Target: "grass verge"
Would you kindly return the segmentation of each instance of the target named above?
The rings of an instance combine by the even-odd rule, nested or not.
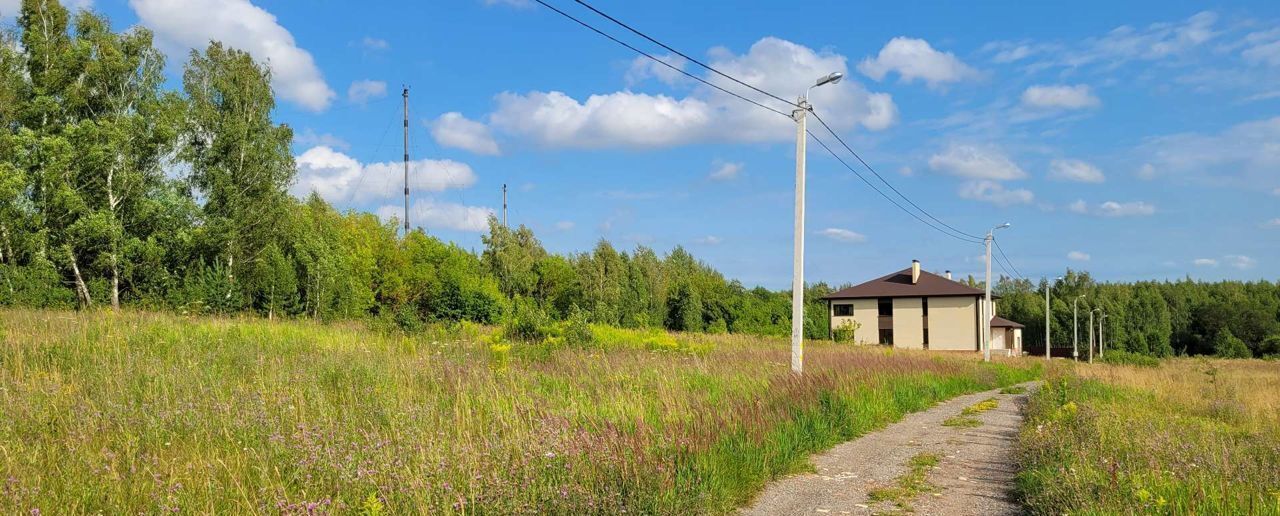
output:
[[[1257,408],[1247,402],[1266,403],[1267,398],[1257,395],[1237,396],[1230,385],[1253,384],[1260,373],[1271,376],[1270,382],[1280,381],[1280,370],[1258,373],[1257,361],[1167,360],[1157,367],[1125,367],[1109,371],[1098,365],[1056,372],[1031,398],[1020,436],[1018,490],[1029,512],[1036,514],[1280,514],[1280,429],[1273,423],[1275,404]]]
[[[790,373],[787,340],[736,336],[674,336],[622,331],[607,334],[607,349],[563,347],[545,352],[523,353],[520,343],[495,342],[476,326],[435,327],[413,334],[371,332],[361,325],[187,317],[139,312],[72,312],[0,310],[0,479],[0,513],[265,513],[354,512],[374,506],[387,513],[609,513],[686,514],[727,513],[750,500],[771,479],[804,468],[810,455],[954,396],[1026,381],[1039,375],[1039,365],[1020,361],[984,364],[972,359],[829,344],[808,344],[804,376]],[[692,337],[698,346],[669,346]]]
[[[957,415],[959,416],[954,416],[943,421],[942,425],[947,427],[970,428],[981,426],[982,422],[974,417],[966,416]]]

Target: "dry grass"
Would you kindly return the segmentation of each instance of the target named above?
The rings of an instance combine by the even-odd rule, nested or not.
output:
[[[1235,360],[1204,358],[1175,358],[1163,360],[1157,368],[1096,364],[1077,368],[1075,373],[1082,377],[1101,380],[1110,385],[1158,393],[1162,401],[1176,404],[1190,412],[1215,417],[1228,416],[1254,430],[1280,427],[1280,362],[1257,360]]]
[[[306,513],[346,513],[381,504],[387,513],[655,513],[666,514],[725,513],[750,499],[769,479],[802,468],[809,455],[955,395],[1021,382],[1036,376],[1038,361],[983,365],[973,359],[820,344],[807,346],[805,376],[791,375],[787,340],[731,336],[662,336],[680,342],[675,351],[649,348],[646,334],[612,334],[609,349],[550,351],[489,345],[485,329],[463,325],[410,335],[373,333],[361,325],[198,318],[128,311],[121,313],[0,310],[0,513]]]

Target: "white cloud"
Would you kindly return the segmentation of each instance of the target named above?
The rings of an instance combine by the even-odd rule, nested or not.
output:
[[[1215,267],[1218,265],[1218,261],[1216,259],[1208,258],[1198,258],[1193,260],[1193,265],[1200,267]]]
[[[978,73],[949,52],[936,51],[926,40],[904,37],[895,37],[886,44],[875,58],[868,57],[858,64],[858,71],[879,82],[890,72],[897,72],[903,82],[909,83],[920,78],[932,88],[937,88],[947,83],[951,83],[977,77]]]
[[[1280,116],[1268,119],[1240,123],[1216,134],[1185,133],[1153,138],[1144,143],[1139,150],[1163,176],[1178,175],[1221,183],[1228,183],[1253,188],[1259,183],[1274,182],[1275,172],[1280,166]]]
[[[849,243],[863,243],[867,241],[867,236],[847,229],[837,228],[827,228],[818,232],[823,236],[835,241]]]
[[[1153,165],[1149,163],[1144,163],[1139,169],[1137,173],[1138,177],[1145,180],[1150,180],[1155,178],[1157,174],[1157,171]]]
[[[442,228],[470,232],[485,232],[488,228],[488,219],[495,214],[491,208],[448,203],[440,203],[429,199],[412,202],[410,209],[410,224],[415,227],[422,227],[429,231]],[[403,205],[385,205],[377,208],[376,213],[385,220],[403,220]]]
[[[718,245],[723,242],[722,238],[715,236],[708,235],[708,236],[697,238],[693,240],[694,243],[700,245]]]
[[[363,164],[347,155],[326,146],[315,146],[295,158],[298,169],[297,180],[289,192],[298,197],[302,197],[314,191],[323,198],[335,204],[394,198],[403,195],[403,162],[387,162]],[[409,179],[411,192],[439,192],[448,189],[469,187],[476,182],[476,177],[469,165],[449,160],[424,160],[410,161]]]
[[[560,231],[568,231],[574,228],[577,225],[572,221],[563,220],[555,223],[555,228]]]
[[[1273,229],[1280,228],[1280,218],[1274,218],[1263,223],[1263,228]]]
[[[1091,260],[1090,254],[1079,251],[1072,251],[1067,254],[1067,259],[1074,261],[1078,261],[1082,262]]]
[[[638,56],[632,62],[625,76],[626,81],[628,85],[636,85],[650,78],[654,78],[667,85],[675,85],[688,78],[678,70],[684,70],[687,63],[684,58],[673,54],[653,56],[670,66],[664,65],[644,56]]]
[[[384,97],[386,94],[386,83],[382,81],[366,80],[359,80],[351,83],[347,91],[347,96],[349,101],[356,104],[364,104],[371,99]]]
[[[1114,66],[1133,60],[1159,60],[1181,55],[1211,40],[1219,34],[1213,27],[1217,20],[1217,14],[1208,11],[1198,13],[1181,22],[1173,23],[1154,23],[1142,30],[1129,26],[1121,26],[1100,37],[1087,39],[1082,48],[1067,51],[1061,58],[1061,65],[1076,67],[1097,63]]]
[[[1083,200],[1078,200],[1068,205],[1068,210],[1074,213],[1110,217],[1143,216],[1153,215],[1156,211],[1156,206],[1142,201],[1123,202],[1107,201],[1092,207]]]
[[[1086,162],[1080,160],[1066,159],[1053,160],[1050,165],[1050,172],[1049,177],[1055,179],[1070,181],[1092,183],[1102,183],[1105,179],[1104,174],[1096,167]]]
[[[350,144],[340,137],[328,133],[318,134],[312,128],[307,128],[300,133],[294,135],[293,143],[305,147],[324,146],[345,151],[350,149]]]
[[[910,177],[914,176],[914,171],[911,167],[907,166],[903,166],[898,169],[899,174],[905,177]]]
[[[710,179],[722,181],[736,179],[741,173],[744,167],[743,163],[726,162],[718,165],[708,176]]]
[[[958,193],[963,198],[987,202],[1001,206],[1007,206],[1017,204],[1030,204],[1034,199],[1034,195],[1031,191],[1024,189],[1007,189],[1000,183],[988,180],[976,180],[963,183]]]
[[[1156,210],[1155,206],[1149,204],[1141,201],[1126,202],[1122,203],[1114,201],[1107,201],[1100,204],[1095,212],[1099,215],[1109,217],[1142,216],[1148,216],[1154,214]]]
[[[361,46],[368,50],[385,50],[391,47],[385,39],[370,37],[372,36],[365,36],[361,41]]]
[[[1090,86],[1081,84],[1072,86],[1064,85],[1036,85],[1028,87],[1021,96],[1021,102],[1028,107],[1040,108],[1074,110],[1095,107],[1100,105],[1100,101],[1091,91]]]
[[[1020,179],[1026,177],[1026,173],[999,150],[994,148],[960,144],[951,144],[943,151],[930,157],[928,164],[931,169],[962,177],[974,179],[1005,180]]]
[[[246,50],[258,61],[268,65],[272,72],[273,87],[280,97],[313,112],[320,112],[326,110],[336,94],[326,83],[311,54],[297,45],[291,33],[278,23],[275,15],[245,0],[130,0],[129,4],[139,17],[141,24],[153,30],[160,45],[170,56],[180,61],[184,59],[188,49],[204,50],[211,40],[218,40],[229,46]]]
[[[490,126],[548,147],[577,148],[634,147],[664,147],[714,141],[755,142],[785,142],[794,138],[794,122],[701,85],[684,97],[626,91],[591,95],[580,101],[559,91],[518,93],[505,92],[496,96],[497,108],[489,117]],[[713,49],[709,65],[764,90],[794,95],[804,91],[814,79],[834,71],[847,72],[847,59],[841,55],[822,52],[769,36],[754,43],[746,54],[737,55],[723,49]],[[810,100],[836,130],[848,131],[858,125],[871,130],[882,130],[897,121],[897,110],[888,94],[869,92],[855,80],[813,89]],[[747,91],[744,96],[789,113],[789,109],[775,100]],[[708,81],[738,92],[744,89],[719,76],[706,75]]]
[[[1223,258],[1230,266],[1240,270],[1247,270],[1256,266],[1257,262],[1256,260],[1248,256],[1238,255],[1227,255]]]
[[[496,155],[500,154],[499,146],[494,139],[488,126],[482,123],[468,119],[458,112],[449,112],[442,115],[435,120],[429,123],[431,133],[436,142],[443,146],[462,149],[478,154],[487,155]]]

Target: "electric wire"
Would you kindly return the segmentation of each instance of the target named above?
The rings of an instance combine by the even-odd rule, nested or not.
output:
[[[801,107],[796,103],[788,100],[731,76],[711,66],[689,56],[669,46],[596,8],[582,0],[574,0],[579,4],[614,23],[651,42],[677,55],[722,77],[795,108]]]
[[[547,3],[543,0],[534,0],[535,2],[592,31],[651,60],[710,87],[762,108],[773,112],[790,119],[791,115],[780,110],[768,106],[722,87],[668,63],[613,36]]]
[[[1019,279],[1027,280],[1014,265],[1008,257],[1000,246],[997,240],[993,236],[992,241],[999,254],[1014,272]]]

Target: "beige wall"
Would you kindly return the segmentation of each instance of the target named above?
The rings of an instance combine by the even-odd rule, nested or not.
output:
[[[976,314],[977,297],[929,297],[929,312],[930,350],[960,350],[973,351],[977,350],[977,339],[978,319]],[[897,322],[895,317],[895,327]]]
[[[921,298],[916,297],[912,298],[893,298],[893,335],[894,347],[909,349],[923,349],[923,334],[922,303]]]
[[[855,300],[833,300],[830,314],[832,330],[837,328],[846,321],[851,319],[861,324],[855,332],[855,342],[862,344],[875,344],[879,343],[878,330],[878,307],[876,299],[857,299]],[[853,317],[834,317],[834,307],[839,304],[853,304]]]
[[[1005,338],[1010,330],[1008,328],[1000,327],[992,327],[992,339],[991,348],[995,350],[1009,349],[1007,342],[1012,339]]]
[[[1018,328],[1014,328],[1013,331],[1014,346],[1013,348],[1016,354],[1020,355],[1022,352],[1022,329]]]

